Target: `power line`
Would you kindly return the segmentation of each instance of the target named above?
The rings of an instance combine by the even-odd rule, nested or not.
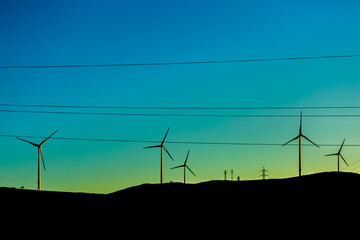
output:
[[[170,62],[139,63],[126,63],[104,64],[83,64],[61,65],[30,65],[8,66],[0,66],[0,69],[13,69],[46,68],[84,68],[107,67],[126,67],[149,66],[157,66],[176,65],[180,65],[203,64],[208,64],[231,63],[256,62],[281,61],[306,60],[324,59],[345,58],[349,58],[360,57],[360,54],[351,54],[349,55],[339,55],[317,56],[296,57],[278,58],[270,58],[248,59],[226,60],[195,61]]]
[[[353,163],[348,166],[343,167],[342,170],[348,170],[349,168],[350,171],[354,171],[356,169],[360,167],[360,165],[356,166],[359,162],[360,164],[360,160],[357,161]],[[350,169],[351,168],[353,169]]]
[[[290,110],[313,109],[360,109],[360,106],[291,106],[282,106],[278,107],[274,106],[269,106],[251,107],[253,106],[245,107],[210,107],[200,106],[196,107],[176,106],[96,106],[74,105],[52,105],[30,104],[10,104],[0,103],[0,106],[5,107],[14,107],[37,108],[65,108],[100,109],[139,109],[162,110]]]
[[[205,145],[222,145],[243,146],[282,146],[284,143],[271,143],[249,142],[220,142],[198,141],[167,141],[167,143],[172,144],[182,144]],[[139,140],[119,139],[115,139],[93,138],[89,138],[67,137],[52,137],[52,139],[60,140],[81,141],[85,141],[108,142],[112,142],[135,143],[157,143],[162,141],[160,140]],[[45,136],[40,136],[18,135],[0,134],[0,137],[14,138],[18,137],[23,138],[40,138],[42,139],[47,137]],[[341,146],[338,144],[331,144],[326,143],[322,144],[318,144],[319,146],[324,147],[328,147]],[[360,144],[347,144],[343,146],[352,147],[359,147]],[[302,144],[302,146],[312,146],[314,145],[308,144]],[[298,146],[298,144],[289,144],[292,146]]]
[[[155,117],[219,117],[242,118],[297,118],[300,116],[297,114],[261,114],[263,115],[255,114],[181,114],[159,113],[125,113],[103,112],[85,112],[63,111],[49,111],[27,110],[17,110],[1,109],[0,112],[17,113],[21,113],[44,114],[54,114],[77,115],[92,115],[115,116],[132,116]],[[307,114],[302,117],[323,118],[354,117],[360,117],[360,114]]]

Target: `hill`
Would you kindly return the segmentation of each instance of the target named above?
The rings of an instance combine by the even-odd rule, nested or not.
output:
[[[342,194],[346,196],[357,192],[357,187],[360,186],[360,175],[356,173],[338,172],[323,172],[299,177],[295,177],[280,179],[254,180],[230,181],[215,180],[193,184],[172,183],[156,184],[144,184],[107,194],[77,193],[72,192],[38,191],[32,190],[0,187],[0,195],[2,200],[23,199],[32,200],[61,201],[66,202],[89,201],[107,201],[110,203],[114,201],[119,201],[134,200],[146,198],[147,201],[155,201],[161,198],[172,198],[172,202],[178,199],[189,198],[212,202],[212,200],[230,199],[249,200],[269,194],[271,198],[298,197],[304,198],[312,196],[323,197]]]
[[[190,211],[204,214],[208,212],[210,205],[213,213],[220,215],[224,212],[250,210],[257,212],[261,209],[266,209],[274,214],[291,212],[316,210],[325,212],[329,210],[329,206],[343,206],[356,205],[357,190],[360,185],[360,175],[355,173],[335,172],[326,172],[297,177],[282,179],[238,181],[211,181],[194,184],[171,183],[159,184],[144,184],[107,194],[78,193],[26,190],[11,188],[0,188],[0,195],[3,205],[15,208],[20,206],[24,208],[36,205],[61,213],[82,212],[103,213],[107,212],[123,214],[131,208],[132,212],[153,214],[166,213],[168,209],[184,207]]]
[[[230,181],[219,181],[215,180],[196,184],[168,183],[162,185],[158,184],[145,184],[118,191],[107,195],[108,198],[114,200],[134,200],[142,198],[155,202],[160,199],[172,198],[172,201],[179,201],[189,199],[193,202],[230,202],[226,205],[231,205],[231,202],[235,201],[256,203],[262,201],[272,203],[286,199],[290,199],[294,201],[321,200],[325,199],[330,201],[347,196],[356,195],[358,186],[360,186],[360,175],[355,173],[339,172],[326,172],[296,177],[281,179]]]
[[[285,229],[289,232],[297,233],[299,224],[307,227],[308,234],[318,233],[319,222],[331,229],[337,229],[336,224],[348,224],[353,217],[353,206],[357,207],[358,199],[357,189],[360,184],[360,174],[329,172],[292,178],[243,181],[211,181],[194,184],[171,183],[159,184],[144,184],[107,194],[98,194],[24,190],[12,188],[0,188],[0,202],[3,209],[3,218],[8,219],[7,223],[14,223],[19,224],[19,220],[23,221],[23,226],[30,226],[29,231],[38,225],[35,216],[41,216],[41,225],[43,229],[54,228],[54,232],[62,232],[66,235],[75,233],[83,237],[93,237],[93,231],[102,234],[111,229],[110,234],[117,233],[119,228],[122,233],[128,231],[132,234],[150,237],[158,227],[173,229],[186,223],[192,227],[188,232],[196,233],[198,237],[213,237],[214,232],[217,236],[222,236],[224,229],[234,230],[239,229],[244,235],[260,231],[267,235],[276,229]],[[83,231],[79,226],[86,226],[87,231]],[[205,229],[199,229],[200,223]],[[188,234],[185,230],[184,237]]]

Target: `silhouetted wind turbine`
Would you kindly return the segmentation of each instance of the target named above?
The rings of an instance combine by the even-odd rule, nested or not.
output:
[[[160,148],[161,150],[161,163],[160,180],[161,185],[163,182],[163,148],[166,151],[170,158],[174,161],[174,160],[170,154],[165,147],[164,144],[166,138],[170,128],[169,127],[162,142],[160,145],[151,146],[147,147],[144,147],[144,149],[149,148]]]
[[[38,148],[38,185],[37,190],[40,191],[41,189],[41,176],[40,169],[41,171],[40,160],[40,155],[41,157],[44,170],[46,170],[43,156],[42,145],[52,136],[57,132],[57,130],[53,133],[39,144],[36,144],[32,142],[28,141],[18,137],[16,138],[22,141],[24,141],[31,144],[32,145]]]
[[[183,167],[184,169],[184,184],[186,184],[186,167],[196,178],[196,176],[192,170],[187,166],[187,162],[190,150],[189,149],[184,163],[185,164],[178,166],[170,168],[173,169]]]
[[[313,142],[308,138],[304,135],[302,133],[302,112],[301,110],[300,117],[300,125],[299,132],[298,136],[297,136],[284,144],[281,146],[284,146],[293,141],[297,139],[299,139],[299,176],[303,175],[302,174],[301,161],[301,137],[305,138],[307,140],[311,143],[319,148],[321,148],[318,145]]]
[[[338,163],[337,167],[338,165],[338,173],[340,170],[340,160],[339,162],[340,156],[348,167],[349,166],[341,154],[341,151],[343,147],[345,140],[346,139],[344,139],[340,148],[338,152],[333,154],[328,154],[324,156],[337,156]]]

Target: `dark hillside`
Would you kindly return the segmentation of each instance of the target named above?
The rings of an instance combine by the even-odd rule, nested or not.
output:
[[[62,214],[85,213],[117,214],[121,216],[130,212],[136,216],[139,216],[164,213],[169,214],[173,211],[180,211],[184,208],[191,212],[206,216],[211,213],[219,216],[224,212],[237,212],[244,215],[244,211],[254,211],[259,212],[262,208],[274,214],[288,214],[318,211],[327,212],[335,206],[356,206],[359,198],[357,192],[360,185],[360,175],[353,173],[326,172],[299,177],[279,179],[241,181],[211,181],[194,184],[170,183],[162,184],[144,184],[108,194],[100,194],[78,193],[25,190],[10,188],[0,188],[0,197],[4,206],[14,208],[21,206],[31,208],[34,204],[50,211],[57,211]]]
[[[0,188],[0,202],[3,208],[2,216],[10,226],[20,228],[27,227],[28,233],[35,233],[40,223],[34,219],[41,218],[41,229],[52,229],[55,234],[61,233],[67,237],[76,235],[82,238],[94,237],[94,232],[101,236],[106,232],[111,236],[120,232],[133,237],[148,237],[156,236],[159,228],[166,238],[176,235],[165,235],[165,229],[171,230],[186,227],[187,231],[172,232],[178,236],[188,237],[190,233],[202,239],[217,236],[223,236],[224,232],[228,232],[246,236],[250,234],[279,237],[281,233],[286,234],[286,238],[297,237],[300,228],[304,237],[312,235],[333,232],[342,233],[354,218],[356,223],[354,208],[358,206],[359,199],[357,190],[360,185],[360,174],[331,172],[284,179],[241,181],[211,181],[194,184],[171,183],[161,184],[143,184],[108,194],[97,194],[23,190],[11,188]],[[344,226],[339,229],[339,224]]]
[[[314,206],[317,204],[324,204],[328,205],[332,203],[338,204],[342,202],[348,204],[358,198],[357,190],[360,185],[360,175],[353,173],[326,172],[297,177],[282,179],[256,180],[242,181],[211,181],[194,184],[168,183],[162,185],[158,184],[145,184],[133,187],[106,195],[111,202],[119,202],[140,203],[150,203],[154,206],[161,205],[165,202],[180,205],[187,202],[192,204],[190,206],[202,207],[211,204],[214,208],[225,209],[231,209],[246,205],[248,207],[275,207],[291,206],[298,203],[302,205]]]
[[[357,186],[360,186],[360,175],[355,173],[335,172],[326,172],[297,177],[282,179],[254,180],[236,181],[223,181],[215,180],[196,184],[166,183],[162,185],[158,184],[145,184],[129,188],[109,194],[108,197],[112,199],[124,199],[142,196],[147,196],[151,199],[157,196],[175,196],[180,197],[185,194],[189,194],[193,197],[206,198],[210,196],[221,199],[223,194],[231,194],[234,196],[250,199],[265,194],[277,194],[274,196],[280,198],[286,196],[298,195],[299,193],[316,195],[321,196],[321,194],[334,194],[342,191],[349,190],[348,194],[356,190]],[[211,201],[210,197],[207,201]]]

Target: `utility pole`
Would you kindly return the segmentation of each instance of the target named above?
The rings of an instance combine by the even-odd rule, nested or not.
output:
[[[231,170],[231,181],[233,181],[233,172],[234,172],[232,168]]]
[[[224,174],[224,178],[225,182],[227,179],[226,174],[227,176],[227,171],[225,169]]]
[[[261,176],[263,181],[264,180],[265,180],[267,175],[268,176],[270,175],[266,174],[266,171],[269,171],[267,170],[263,167],[263,169],[259,171],[263,173],[262,174],[258,176]]]

